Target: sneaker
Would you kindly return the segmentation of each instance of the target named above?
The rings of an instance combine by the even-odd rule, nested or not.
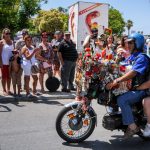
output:
[[[33,98],[36,97],[31,94],[27,94],[26,97],[29,98]]]
[[[69,93],[71,91],[68,89],[62,89],[62,92],[65,92]]]
[[[33,93],[33,95],[38,96],[43,95],[41,93],[37,92],[35,93]]]
[[[150,137],[150,126],[146,125],[146,126],[143,132],[143,136],[148,137]]]
[[[17,97],[20,98],[23,96],[20,94],[18,94]]]
[[[17,94],[13,94],[14,97],[17,97]]]
[[[124,135],[124,139],[127,139],[138,133],[140,130],[138,126],[137,128],[133,130],[134,129],[128,128],[127,129]]]
[[[11,96],[15,95],[10,91],[8,91],[7,94]]]

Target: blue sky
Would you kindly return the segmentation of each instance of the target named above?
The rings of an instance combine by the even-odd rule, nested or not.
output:
[[[80,1],[92,2],[107,3],[109,4],[120,11],[122,14],[125,21],[129,19],[133,21],[134,25],[131,29],[131,30],[138,31],[143,31],[145,35],[146,34],[150,34],[150,0],[82,0]],[[75,3],[79,0],[48,0],[48,3],[42,5],[42,9],[48,10],[52,8],[56,8],[60,6],[66,8],[74,3]]]

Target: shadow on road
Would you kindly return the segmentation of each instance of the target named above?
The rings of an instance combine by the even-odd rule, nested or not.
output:
[[[68,146],[71,148],[72,147],[77,147],[94,150],[138,150],[136,149],[145,150],[149,150],[150,148],[150,141],[144,141],[139,138],[139,137],[136,137],[132,138],[130,140],[122,141],[118,138],[116,139],[112,139],[108,141],[110,142],[95,140],[97,141],[86,141],[82,143],[76,144],[70,144],[66,142],[62,143],[63,145]]]
[[[0,103],[5,104],[12,104],[18,107],[24,107],[26,105],[21,105],[20,106],[19,101],[6,101],[4,102],[0,102]],[[6,108],[6,107],[9,108],[7,106],[1,105],[0,104],[0,108],[2,106]],[[4,111],[0,111],[1,112],[6,112]],[[8,108],[8,110],[9,110],[9,109]],[[10,110],[11,110],[11,109],[10,108]],[[8,112],[8,111],[7,110],[7,112]]]
[[[12,111],[9,107],[2,105],[0,105],[0,112],[11,112]]]
[[[42,104],[55,105],[59,106],[63,106],[65,105],[61,103],[56,100],[52,100],[42,99],[41,100],[33,101],[33,103],[39,104],[43,103]]]

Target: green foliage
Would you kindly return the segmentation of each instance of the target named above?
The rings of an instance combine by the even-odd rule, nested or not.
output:
[[[44,31],[45,31],[53,33],[57,30],[58,30],[62,31],[67,30],[68,26],[68,14],[67,14],[63,12],[61,12],[57,9],[52,9],[48,11],[41,10],[38,15],[36,19],[34,20],[34,24],[37,28],[39,32]]]
[[[17,31],[23,28],[28,28],[30,25],[30,20],[31,16],[33,16],[40,10],[40,6],[41,2],[47,3],[47,0],[0,0],[0,23],[1,21],[0,30],[1,30],[6,27],[10,28],[12,31],[13,32]]]
[[[1,30],[6,27],[13,29],[17,28],[16,27],[16,17],[15,17],[17,13],[17,11],[19,7],[19,0],[0,0],[0,24],[1,22],[0,26],[0,30]]]
[[[125,22],[123,18],[121,13],[117,10],[113,8],[110,8],[109,11],[109,28],[111,28],[113,33],[120,35],[124,32]]]

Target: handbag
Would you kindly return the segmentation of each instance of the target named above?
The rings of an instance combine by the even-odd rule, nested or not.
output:
[[[43,68],[45,69],[51,67],[51,65],[46,62],[43,62]]]
[[[39,73],[39,69],[37,65],[32,65],[31,68],[31,72],[32,74],[36,74]]]
[[[36,65],[32,65],[31,59],[30,61],[32,66],[31,67],[31,72],[32,74],[36,74],[40,72],[39,67]]]

